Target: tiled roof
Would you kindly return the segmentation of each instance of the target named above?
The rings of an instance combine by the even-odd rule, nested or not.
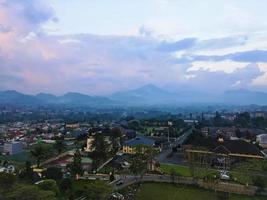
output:
[[[241,140],[225,140],[222,142],[218,142],[217,139],[208,137],[210,138],[199,138],[196,140],[191,141],[189,144],[192,145],[191,149],[196,149],[200,147],[203,148],[207,149],[209,151],[216,153],[236,154],[250,155],[259,156],[263,156],[263,155],[259,149],[254,145],[245,141]]]
[[[146,137],[142,136],[138,136],[138,137],[132,139],[125,142],[124,142],[123,146],[136,146],[140,145],[153,146],[155,142],[153,139],[150,139]]]

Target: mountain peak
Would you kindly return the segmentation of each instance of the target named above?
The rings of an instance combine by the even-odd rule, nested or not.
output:
[[[165,93],[166,91],[160,88],[155,85],[151,84],[146,84],[148,85],[145,85],[133,91],[138,91],[153,92],[161,92]]]

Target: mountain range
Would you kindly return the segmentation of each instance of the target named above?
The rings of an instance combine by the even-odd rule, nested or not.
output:
[[[151,84],[133,90],[118,92],[108,96],[93,96],[72,92],[67,93],[61,96],[57,96],[45,93],[40,93],[36,95],[29,95],[10,90],[0,92],[0,104],[37,106],[44,105],[53,105],[88,106],[96,107],[103,106],[140,106],[163,105],[178,105],[201,104],[205,103],[210,104],[247,105],[255,104],[258,105],[267,105],[267,93],[244,90],[245,89],[227,91],[221,94],[215,94],[204,92],[191,90],[178,92],[170,92]]]

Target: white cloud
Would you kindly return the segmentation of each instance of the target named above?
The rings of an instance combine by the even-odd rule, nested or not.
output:
[[[248,63],[241,63],[228,60],[224,60],[226,61],[220,61],[216,62],[212,61],[197,61],[192,63],[192,67],[188,69],[189,73],[191,71],[197,71],[202,69],[204,70],[208,70],[213,72],[216,71],[222,71],[228,73],[233,73],[235,70],[246,67]]]
[[[172,11],[175,7],[169,5],[176,2],[164,1],[163,10],[157,10],[154,17],[149,17],[143,21],[141,25],[134,23],[134,27],[144,26],[140,30],[141,36],[136,28],[136,34],[130,34],[131,36],[119,36],[123,31],[119,29],[116,35],[89,34],[76,33],[68,35],[57,35],[47,34],[43,28],[43,24],[53,21],[55,17],[50,5],[43,6],[47,1],[29,1],[25,4],[21,1],[12,1],[17,4],[0,5],[0,81],[5,83],[0,86],[0,89],[15,89],[29,93],[46,92],[61,93],[69,91],[75,91],[93,94],[105,94],[136,87],[149,83],[160,85],[175,84],[180,87],[193,87],[203,90],[215,90],[222,91],[234,87],[243,87],[247,88],[263,85],[267,82],[267,76],[262,74],[266,66],[264,62],[258,65],[249,63],[258,63],[257,59],[263,59],[266,52],[258,52],[252,51],[258,44],[262,49],[267,48],[267,44],[263,41],[260,45],[260,40],[265,38],[264,34],[259,34],[254,37],[249,37],[245,34],[236,34],[225,37],[219,37],[219,35],[214,38],[207,33],[205,41],[200,37],[193,37],[189,33],[203,34],[202,28],[209,25],[207,23],[194,27],[194,22],[185,20],[190,14],[185,9],[178,21],[172,13],[166,18],[161,19],[159,14],[165,9]],[[198,2],[194,10],[208,6]],[[205,52],[211,53],[209,58],[197,55],[206,55]],[[190,7],[184,0],[181,4]],[[218,12],[213,9],[208,15]],[[90,28],[95,27],[89,23],[86,23]],[[124,30],[131,30],[132,26],[128,27]],[[209,27],[205,31],[207,32],[213,27]],[[232,57],[241,62],[233,61]],[[206,21],[199,18],[200,22]],[[94,22],[98,23],[97,17]],[[20,9],[16,8],[18,3]],[[112,18],[117,16],[116,12]],[[226,52],[230,54],[225,57]],[[133,16],[138,16],[135,12]],[[252,52],[243,52],[247,50]]]

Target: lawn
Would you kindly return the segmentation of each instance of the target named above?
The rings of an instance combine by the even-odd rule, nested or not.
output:
[[[189,167],[185,166],[183,166],[172,164],[167,164],[161,163],[160,165],[160,169],[163,173],[167,174],[171,174],[172,172],[173,171],[178,174],[182,176],[191,176]]]
[[[191,171],[189,167],[188,166],[184,166],[173,164],[167,164],[161,163],[160,166],[161,171],[166,174],[172,174],[170,173],[174,172],[179,175],[187,177],[190,177],[191,175]],[[199,178],[203,178],[208,175],[217,175],[218,177],[218,173],[217,170],[212,169],[198,168],[200,167],[196,168],[195,167],[194,172],[195,176]]]
[[[177,186],[171,184],[163,183],[144,183],[146,184],[142,184],[138,192],[135,200],[163,200],[161,199],[168,200],[196,200],[194,199],[201,200],[217,200],[216,193],[212,191],[199,189],[197,188],[179,185]],[[234,194],[230,195],[230,200],[263,200],[267,198],[265,197],[250,197],[239,195],[232,195]]]

